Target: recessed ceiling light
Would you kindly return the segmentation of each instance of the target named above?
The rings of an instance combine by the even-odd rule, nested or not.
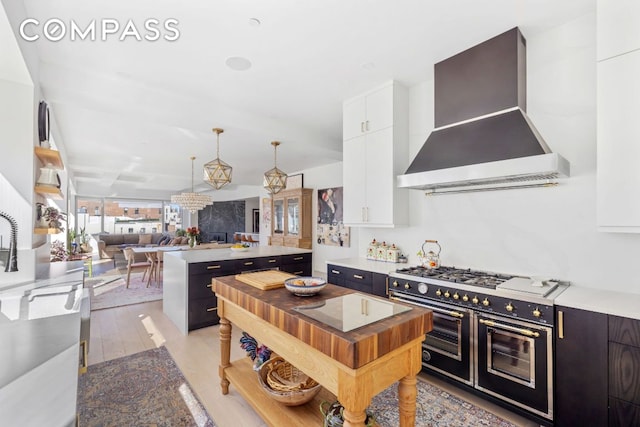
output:
[[[243,71],[248,69],[252,66],[251,62],[247,59],[242,57],[230,57],[226,59],[225,64],[230,68],[237,71]]]
[[[259,19],[255,18],[250,18],[249,21],[248,20],[250,26],[257,27],[261,25],[261,21]]]

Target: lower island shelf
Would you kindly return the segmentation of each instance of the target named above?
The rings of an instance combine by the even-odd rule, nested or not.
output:
[[[287,406],[274,400],[264,392],[258,378],[258,373],[252,369],[252,363],[249,358],[243,358],[235,361],[225,369],[225,374],[231,383],[231,387],[235,387],[238,391],[268,425],[273,426],[323,426],[324,418],[320,410],[320,406],[323,401],[331,403],[337,400],[335,396],[324,388],[308,403],[300,406]]]

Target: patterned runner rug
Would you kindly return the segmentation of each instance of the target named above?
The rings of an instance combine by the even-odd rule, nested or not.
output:
[[[189,426],[208,427],[216,426],[189,386],[186,380],[166,349],[162,347],[89,366],[86,374],[79,377],[78,398],[78,411],[81,426],[104,426],[185,427]]]
[[[446,392],[440,388],[418,379],[417,386],[418,390],[416,416],[416,427],[490,427],[517,427],[516,425],[499,417],[494,414]],[[395,427],[399,425],[399,416],[397,406],[398,399],[396,383],[373,398],[369,410],[374,414],[380,427]]]
[[[112,271],[103,275],[85,279],[85,286],[89,288],[90,292],[91,310],[96,310],[158,300],[162,300],[162,281],[158,284],[153,280],[148,288],[146,286],[146,280],[142,280],[143,273],[132,273],[130,280],[130,286],[126,289],[126,270],[123,276],[116,272],[114,275]]]

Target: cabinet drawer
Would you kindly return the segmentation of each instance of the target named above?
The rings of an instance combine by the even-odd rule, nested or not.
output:
[[[637,386],[640,384],[640,348],[611,342],[609,344],[609,395],[635,404],[640,404],[640,387]]]
[[[312,264],[310,262],[308,263],[285,264],[280,267],[280,270],[286,272],[300,276],[312,276],[312,267],[311,269]]]
[[[274,269],[279,268],[281,264],[279,255],[272,257],[250,258],[236,260],[236,273],[240,273],[268,269]]]
[[[214,325],[219,323],[219,317],[217,311],[217,297],[210,297],[208,298],[204,298],[192,300],[189,301],[188,320],[188,329],[191,330],[203,327]]]
[[[345,276],[345,280],[348,280],[354,282],[366,284],[370,286],[372,285],[372,281],[373,273],[368,271],[361,270],[349,268],[346,268],[344,272]]]
[[[312,254],[310,253],[302,253],[304,254],[282,255],[281,258],[281,262],[283,265],[286,264],[305,263],[313,261],[312,260]]]
[[[201,274],[199,275],[194,275],[189,277],[189,284],[188,299],[191,300],[197,298],[211,297],[213,295],[212,286],[211,282],[213,277],[217,276],[210,274]]]
[[[609,398],[609,417],[608,426],[615,427],[619,427],[636,426],[640,425],[640,406],[614,398]]]
[[[610,315],[608,323],[609,327],[609,341],[640,347],[640,320],[632,319]]]
[[[197,275],[205,273],[210,273],[216,276],[220,276],[225,275],[234,274],[235,270],[235,261],[213,261],[209,262],[189,264],[189,275]]]

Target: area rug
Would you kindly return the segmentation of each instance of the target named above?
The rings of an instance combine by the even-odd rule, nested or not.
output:
[[[126,287],[126,272],[124,275],[116,274],[106,274],[99,276],[85,279],[85,286],[89,288],[90,292],[91,310],[96,310],[158,300],[162,300],[162,281],[158,284],[153,280],[148,288],[146,286],[146,279],[142,280],[143,273],[136,273],[131,275],[129,288]]]
[[[162,347],[89,366],[86,374],[79,377],[78,398],[78,410],[80,426],[186,427],[188,426],[212,427],[216,425],[195,395],[166,348]]]
[[[416,426],[425,427],[474,427],[478,426],[505,427],[517,427],[516,425],[497,416],[490,412],[476,406],[424,381],[418,380],[417,385],[418,392],[416,402]],[[399,425],[399,417],[397,405],[398,399],[396,383],[373,398],[369,409],[374,415],[380,427],[395,427]]]

